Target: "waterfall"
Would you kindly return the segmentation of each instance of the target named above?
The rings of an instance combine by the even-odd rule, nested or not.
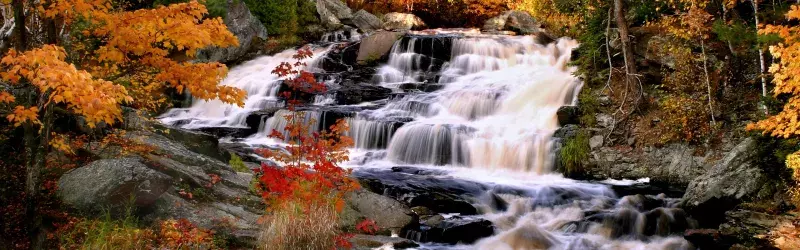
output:
[[[389,159],[401,163],[466,166],[475,168],[508,169],[526,172],[548,173],[553,163],[551,135],[559,126],[555,115],[559,107],[572,104],[581,85],[580,81],[571,74],[575,70],[567,66],[570,52],[577,44],[570,39],[561,39],[556,44],[544,45],[536,44],[533,37],[471,37],[453,39],[449,63],[441,70],[438,84],[444,85],[442,89],[428,93],[411,95],[390,103],[380,110],[387,116],[411,116],[417,120],[398,129],[388,146]],[[428,70],[419,67],[421,58],[433,57],[420,52],[419,39],[413,38],[396,42],[388,63],[376,75],[383,85],[406,81],[420,81],[419,76]]]
[[[453,249],[605,249],[691,249],[686,240],[676,234],[694,226],[684,211],[676,207],[676,199],[650,195],[629,195],[621,198],[606,184],[575,181],[553,173],[555,141],[553,135],[559,127],[557,112],[560,107],[575,104],[583,83],[573,74],[576,68],[568,66],[571,51],[578,46],[574,40],[563,38],[549,44],[538,44],[532,36],[485,35],[473,30],[441,30],[410,33],[393,43],[387,63],[376,68],[347,63],[355,61],[353,50],[360,35],[351,31],[328,32],[318,44],[305,69],[316,73],[317,80],[325,83],[329,91],[315,96],[292,112],[277,96],[283,81],[271,72],[280,62],[293,62],[294,49],[258,58],[233,68],[222,84],[242,88],[248,92],[244,107],[223,104],[217,100],[194,100],[191,107],[173,109],[159,117],[163,123],[190,129],[210,127],[248,128],[248,135],[226,141],[245,144],[255,148],[280,148],[288,143],[268,137],[275,130],[288,137],[286,115],[297,115],[309,128],[309,133],[321,131],[338,119],[345,119],[350,127],[344,134],[352,138],[355,144],[349,152],[352,160],[342,165],[364,171],[377,169],[400,175],[396,180],[409,185],[398,188],[389,187],[394,177],[379,176],[369,182],[386,186],[386,190],[404,192],[403,188],[432,187],[409,191],[414,197],[394,197],[410,203],[416,197],[436,188],[459,189],[453,193],[473,191],[472,187],[458,181],[470,181],[485,189],[463,198],[483,214],[462,216],[491,221],[496,233],[469,246],[457,245]],[[386,98],[348,106],[339,102],[347,95],[366,95],[377,92],[390,93]],[[407,232],[406,237],[422,242],[425,225]]]
[[[247,95],[243,107],[223,103],[219,100],[193,100],[192,106],[188,108],[178,108],[172,109],[159,117],[163,123],[184,128],[191,129],[210,127],[246,127],[245,119],[252,112],[271,108],[282,107],[283,105],[278,97],[278,92],[281,88],[282,79],[272,73],[273,69],[283,62],[295,62],[292,56],[296,54],[297,50],[289,49],[272,56],[263,56],[231,69],[221,84],[238,88],[246,91]],[[306,70],[313,71],[318,69],[318,61],[330,48],[317,47],[313,49],[314,56],[306,61],[307,65]]]

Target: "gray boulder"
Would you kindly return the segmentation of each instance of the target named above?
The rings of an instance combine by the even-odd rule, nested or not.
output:
[[[317,0],[316,5],[316,10],[319,15],[320,19],[322,25],[329,29],[337,29],[341,28],[343,23],[350,24],[353,18],[353,14],[352,11],[346,4],[339,0]]]
[[[263,25],[250,11],[242,0],[227,0],[227,5],[228,9],[224,21],[229,30],[238,38],[239,46],[234,47],[222,48],[213,47],[198,51],[197,60],[203,62],[214,62],[229,63],[242,60],[247,53],[253,51],[261,43],[266,40],[268,35],[266,29]]]
[[[525,35],[536,34],[542,32],[541,26],[528,12],[522,11],[513,10],[509,12],[505,26],[507,30],[515,31],[520,34]]]
[[[73,170],[63,175],[59,180],[58,194],[64,202],[80,210],[88,212],[100,212],[106,210],[117,211],[129,205],[134,205],[138,207],[145,207],[153,204],[170,187],[172,178],[169,176],[149,168],[136,158],[124,158],[120,159],[107,159],[95,161],[85,166]],[[128,203],[133,200],[133,204]]]
[[[755,197],[768,181],[767,177],[755,162],[757,157],[756,142],[750,138],[741,142],[720,161],[704,174],[694,179],[689,185],[683,198],[683,207],[691,213],[709,215],[717,214],[721,216],[720,211],[724,211],[734,207],[745,199]]]
[[[423,29],[427,27],[426,23],[421,19],[413,14],[392,12],[384,15],[383,20],[384,24],[383,25],[384,29],[397,31],[410,30],[416,30]]]
[[[523,11],[511,10],[512,11],[507,11],[496,17],[491,18],[484,23],[483,30],[486,31],[513,31],[522,35],[530,35],[543,33],[541,26],[529,13]]]
[[[374,15],[364,10],[360,10],[355,13],[353,17],[352,22],[357,28],[363,32],[368,32],[380,29],[382,28],[382,23],[380,19]]]
[[[358,63],[362,64],[385,57],[390,51],[396,41],[402,37],[403,33],[399,32],[383,31],[379,31],[370,35],[362,40],[359,46],[358,55],[356,59]]]
[[[340,219],[341,225],[344,230],[354,230],[356,224],[368,219],[375,221],[379,229],[378,234],[386,235],[393,234],[399,234],[410,225],[417,222],[417,217],[411,209],[405,205],[394,199],[364,190],[360,190],[348,194],[346,198],[346,205],[341,215]]]

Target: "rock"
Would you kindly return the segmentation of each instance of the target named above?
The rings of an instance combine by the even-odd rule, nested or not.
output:
[[[719,246],[719,242],[720,236],[719,231],[715,229],[688,229],[684,234],[684,238],[697,248],[702,249],[714,249]]]
[[[143,217],[144,222],[155,223],[167,219],[176,219],[183,218],[202,228],[229,233],[236,241],[237,245],[248,246],[255,246],[260,227],[258,223],[260,216],[245,206],[222,202],[199,202],[195,200],[186,199],[177,194],[173,191],[163,195],[151,209],[150,213]]]
[[[336,96],[335,94],[336,103],[342,105],[351,105],[380,100],[389,98],[392,93],[392,90],[379,86],[365,83],[360,83],[356,84],[351,81],[345,81],[335,90]]]
[[[563,106],[558,109],[557,114],[559,125],[563,126],[569,124],[577,124],[579,123],[578,116],[579,112],[578,111],[578,107],[576,106]]]
[[[592,137],[591,137],[589,141],[589,145],[592,150],[593,150],[602,146],[604,142],[604,139],[602,135],[596,135]]]
[[[749,137],[740,143],[706,173],[694,179],[689,185],[683,198],[683,207],[692,214],[704,217],[704,221],[712,223],[722,219],[720,211],[726,211],[739,204],[745,199],[754,197],[767,183],[767,178],[763,172],[755,163],[757,156],[756,142]]]
[[[152,205],[170,186],[172,178],[169,176],[149,168],[138,159],[134,158],[123,158],[121,159],[106,159],[95,161],[85,166],[70,171],[62,176],[59,180],[58,194],[64,202],[80,210],[88,212],[102,212],[106,209],[117,212],[127,206],[132,199],[136,207],[146,207]]]
[[[746,249],[796,249],[798,242],[796,235],[796,230],[797,216],[794,214],[785,214],[775,215],[745,210],[733,210],[725,213],[725,222],[719,226],[719,230],[720,239],[717,245],[721,248],[728,246],[740,244],[746,245]]]
[[[360,64],[365,64],[371,61],[375,61],[388,56],[388,54],[396,41],[402,37],[403,33],[398,32],[380,31],[370,35],[362,40],[358,51],[357,62]]]
[[[393,199],[378,194],[363,190],[359,190],[348,194],[346,198],[346,205],[341,217],[341,226],[346,230],[351,230],[355,229],[355,225],[366,219],[374,220],[378,228],[378,234],[388,235],[395,234],[399,234],[409,226],[417,222],[417,217],[412,210],[405,205]]]
[[[515,10],[507,11],[496,17],[491,18],[484,23],[483,30],[486,31],[512,31],[522,35],[544,34],[540,24],[527,12]]]
[[[483,27],[482,30],[485,31],[503,31],[505,28],[507,20],[510,14],[510,12],[505,12],[500,15],[489,19],[485,22]]]
[[[421,206],[417,206],[411,208],[412,211],[419,216],[426,216],[435,215],[435,213],[433,211],[426,207]]]
[[[354,245],[354,249],[374,249],[382,247],[392,247],[389,249],[401,249],[414,248],[419,246],[419,245],[407,239],[396,237],[383,236],[375,235],[371,235],[357,234],[348,240]]]
[[[416,230],[408,232],[407,237],[413,240],[421,242],[432,242],[454,244],[461,243],[466,244],[470,244],[480,239],[494,235],[494,226],[490,221],[476,217],[470,217],[454,216],[449,218],[442,218],[435,223],[429,222],[427,228],[422,228],[418,231]]]
[[[330,30],[338,29],[342,27],[344,23],[349,23],[353,16],[352,11],[347,5],[342,2],[338,0],[317,0],[316,5],[316,9],[318,13],[320,18],[321,24]]]
[[[612,116],[607,114],[600,113],[595,116],[597,123],[600,127],[607,128],[611,128],[614,124],[615,120]]]
[[[227,162],[230,160],[230,154],[226,150],[222,150],[219,146],[219,138],[213,135],[201,132],[172,127],[165,127],[160,124],[153,124],[159,129],[158,132],[165,137],[180,143],[188,149],[206,156],[209,156],[220,161]]]
[[[374,15],[364,10],[360,10],[353,14],[353,18],[352,21],[355,26],[364,33],[372,31],[382,29],[382,23],[380,19]]]
[[[266,40],[268,35],[266,29],[263,25],[249,10],[244,1],[238,0],[227,0],[227,12],[224,19],[224,22],[230,31],[238,38],[239,46],[224,48],[207,48],[199,51],[196,58],[198,61],[211,62],[230,63],[245,60],[244,56],[248,53],[258,48],[260,44]]]
[[[578,135],[579,129],[578,125],[572,124],[568,124],[564,126],[563,126],[554,132],[553,136],[554,138],[558,138],[562,140],[566,140],[574,137]]]
[[[514,31],[520,34],[525,35],[535,34],[541,32],[541,25],[528,13],[524,11],[513,10],[508,12],[508,18],[506,21],[505,28],[508,30]]]
[[[427,27],[427,24],[414,14],[393,12],[384,15],[383,20],[383,28],[389,30],[398,31],[417,30],[422,29]]]
[[[394,167],[390,170],[382,169],[367,169],[354,171],[353,175],[361,184],[364,189],[383,194],[412,206],[424,206],[438,213],[459,213],[463,215],[472,215],[477,214],[477,210],[468,200],[472,197],[480,197],[489,188],[479,183],[449,178],[438,178],[444,173],[438,173],[411,167]]]
[[[338,19],[347,25],[347,20],[353,19],[353,14],[351,9],[345,3],[340,0],[317,0],[318,7],[320,3],[334,15]]]

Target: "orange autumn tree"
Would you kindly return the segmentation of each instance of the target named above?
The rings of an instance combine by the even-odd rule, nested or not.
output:
[[[287,101],[290,114],[283,117],[287,121],[285,131],[271,130],[271,137],[288,143],[284,148],[272,150],[258,150],[259,154],[272,161],[268,163],[263,163],[257,171],[259,181],[257,187],[264,201],[268,205],[265,217],[265,228],[261,235],[260,240],[264,249],[332,249],[349,246],[346,235],[340,234],[338,226],[338,215],[344,207],[344,194],[359,188],[358,183],[349,178],[349,171],[339,167],[339,163],[348,160],[347,148],[353,144],[351,138],[341,135],[349,129],[344,120],[340,120],[326,130],[319,132],[312,132],[316,129],[309,126],[315,122],[305,121],[303,111],[297,110],[298,96],[306,93],[317,94],[325,91],[325,85],[316,81],[313,74],[298,69],[304,65],[303,60],[311,57],[311,51],[303,47],[294,57],[297,61],[292,64],[285,61],[272,72],[286,79],[285,83],[292,89],[281,94]]]
[[[63,115],[75,115],[83,117],[90,128],[103,124],[111,125],[122,120],[121,104],[127,104],[140,109],[155,110],[164,100],[163,89],[173,88],[180,92],[186,90],[199,99],[219,99],[225,102],[242,105],[245,91],[218,84],[227,72],[227,67],[218,63],[189,63],[199,49],[211,46],[226,47],[238,45],[237,39],[226,27],[220,18],[208,19],[205,6],[195,1],[150,9],[130,11],[115,7],[110,0],[57,0],[32,3],[15,0],[11,3],[15,14],[17,37],[13,48],[0,61],[0,88],[0,111],[10,123],[11,128],[22,127],[24,134],[26,181],[26,220],[32,224],[28,226],[30,239],[36,239],[40,220],[36,211],[41,174],[45,164],[45,157],[51,149],[69,150],[62,136],[52,132],[56,111]],[[41,18],[40,22],[53,26],[57,21],[74,32],[64,42],[62,37],[47,32],[48,44],[37,46],[27,38],[25,21]]]
[[[800,133],[800,27],[793,25],[768,25],[759,31],[759,35],[776,34],[782,38],[782,42],[769,48],[776,61],[769,68],[769,72],[773,74],[773,82],[774,86],[773,93],[775,97],[784,96],[788,98],[781,111],[760,121],[748,125],[748,130],[761,130],[765,134],[781,138],[797,137]],[[794,169],[795,179],[800,179],[800,151],[788,156],[786,161],[787,167]],[[800,20],[800,5],[793,5],[785,17],[790,21]]]

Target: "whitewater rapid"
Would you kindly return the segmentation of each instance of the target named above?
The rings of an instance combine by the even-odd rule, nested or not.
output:
[[[526,191],[522,194],[496,194],[510,206],[502,209],[476,201],[474,205],[483,211],[482,217],[493,222],[497,233],[472,245],[447,246],[457,249],[691,249],[690,245],[679,236],[670,236],[671,227],[686,226],[684,215],[668,197],[618,197],[606,184],[575,181],[554,173],[555,157],[558,141],[552,136],[559,126],[556,112],[560,107],[575,105],[583,83],[574,74],[575,68],[568,65],[571,53],[578,45],[573,39],[563,38],[547,44],[539,44],[533,36],[500,36],[460,30],[409,34],[397,41],[391,50],[387,63],[377,68],[369,84],[390,89],[393,95],[381,102],[346,106],[356,111],[345,117],[351,128],[346,134],[354,139],[355,145],[351,150],[351,161],[344,164],[348,168],[389,168],[400,165],[447,170],[446,178],[469,180],[499,186],[512,186]],[[226,105],[218,101],[195,100],[191,107],[171,110],[160,117],[163,123],[190,129],[213,127],[246,128],[248,115],[260,110],[280,108],[284,106],[278,95],[283,80],[270,73],[281,62],[292,61],[293,49],[271,56],[264,56],[233,68],[222,84],[243,89],[249,92],[244,107]],[[265,137],[273,130],[283,131],[289,110],[281,109],[270,116],[261,118],[257,133],[241,138],[223,138],[253,146],[280,146],[283,142]],[[327,44],[315,47],[313,57],[307,61],[306,71],[327,73],[322,61],[335,45],[329,43],[358,40],[362,36],[351,33],[330,33],[321,39]],[[315,129],[324,128],[328,108],[340,108],[346,105],[336,105],[335,93],[317,96],[313,107],[303,113],[303,119]],[[661,206],[655,209],[645,206],[645,199],[661,201]],[[336,77],[324,80],[333,90],[339,84]],[[559,192],[570,192],[568,200]]]

